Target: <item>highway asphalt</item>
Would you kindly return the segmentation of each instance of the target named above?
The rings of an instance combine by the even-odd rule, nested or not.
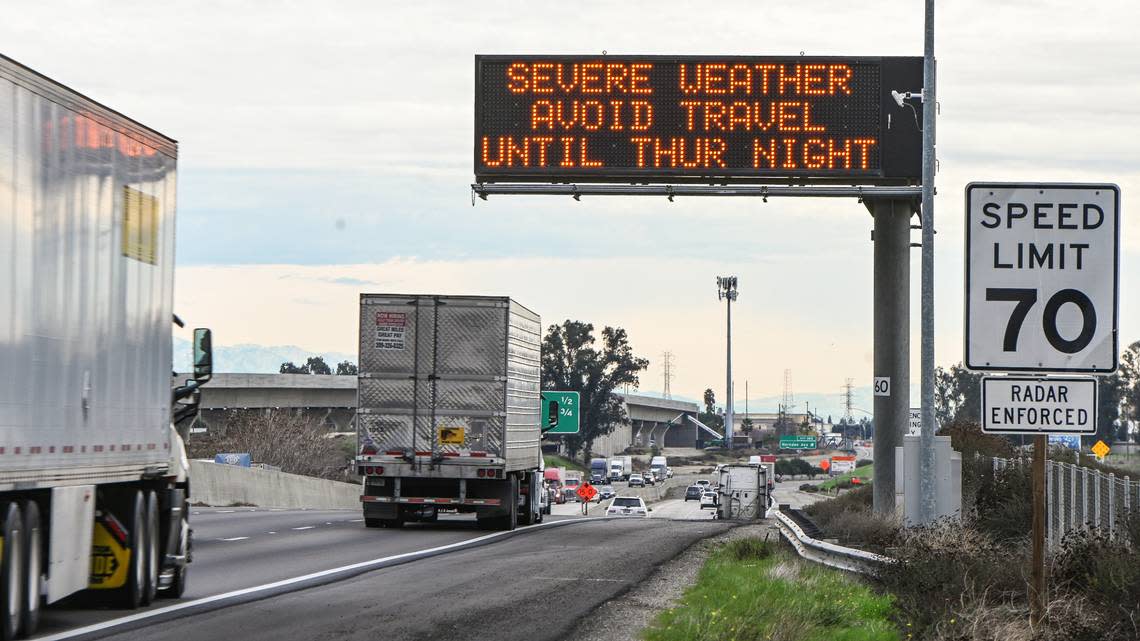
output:
[[[410,524],[399,530],[365,528],[357,510],[270,510],[255,508],[195,508],[192,513],[195,547],[187,595],[181,600],[158,600],[148,611],[197,601],[359,563],[469,541],[490,534],[477,528],[472,517],[443,515],[437,524]],[[455,566],[445,559],[458,555],[474,565],[465,576],[475,590],[479,576],[498,576],[497,582],[506,582],[513,563],[511,550],[525,542],[523,559],[528,577],[549,575],[551,585],[580,582],[600,588],[590,593],[614,595],[695,540],[722,530],[728,525],[713,522],[710,511],[701,512],[694,502],[667,500],[653,505],[655,518],[580,523],[551,527],[560,521],[578,521],[577,504],[556,507],[557,514],[547,516],[544,526],[523,534],[503,537],[477,549],[456,551],[434,558],[418,560],[401,566],[367,572],[342,583],[369,582],[369,576],[395,573],[409,579],[423,599],[432,599],[432,590],[448,590],[438,578],[441,566],[451,573]],[[38,638],[97,638],[116,631],[104,628],[82,637],[69,636],[79,629],[149,612],[93,608],[90,602],[78,599],[45,609]],[[211,639],[233,636],[201,623],[222,615],[214,613],[194,615],[192,629],[170,614],[134,623],[129,631],[113,638],[142,639],[150,638]],[[258,605],[243,603],[230,608],[241,621],[249,611],[250,621],[277,631],[275,638],[322,638],[317,629],[296,637],[290,625],[280,627],[260,614],[251,614]],[[300,589],[303,594],[322,595],[341,583],[311,587],[311,582],[264,591],[240,599],[245,601]],[[374,587],[373,601],[405,596],[382,581]],[[620,571],[612,581],[598,558],[610,559]],[[548,556],[559,560],[539,573],[530,564]],[[601,601],[589,601],[570,609],[583,616]],[[403,621],[406,634],[419,634],[421,624]],[[591,505],[590,517],[603,516],[606,503]],[[665,547],[657,546],[663,537],[676,537],[684,545],[672,541]],[[549,586],[533,586],[536,596],[550,593]],[[272,616],[290,621],[291,607]],[[229,597],[198,609],[212,609],[229,602]],[[515,588],[506,591],[515,599],[527,597]],[[286,594],[263,601],[272,604],[290,597]],[[684,523],[671,519],[699,519],[704,524]],[[544,607],[538,600],[527,607],[536,612]],[[483,567],[480,554],[496,561]],[[494,603],[507,603],[498,596],[497,584]],[[476,609],[481,605],[455,603]],[[440,602],[441,612],[451,609]],[[567,628],[575,622],[566,618]],[[569,567],[581,561],[581,568]]]
[[[351,640],[399,639],[440,641],[478,639],[542,641],[562,638],[596,607],[647,578],[655,569],[700,539],[726,531],[732,524],[711,520],[696,521],[634,518],[586,521],[562,527],[539,527],[485,545],[362,574],[353,578],[107,636],[114,641],[168,641],[234,639],[245,641],[278,641],[282,639]],[[382,530],[367,532],[382,540],[401,533]]]

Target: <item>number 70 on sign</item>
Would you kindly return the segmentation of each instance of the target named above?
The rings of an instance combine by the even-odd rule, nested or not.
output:
[[[580,398],[579,392],[571,391],[542,391],[541,396],[540,415],[542,423],[542,432],[548,434],[575,434],[580,432],[580,416],[579,412]]]

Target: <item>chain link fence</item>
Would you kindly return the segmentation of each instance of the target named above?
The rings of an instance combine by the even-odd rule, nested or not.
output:
[[[1121,520],[1134,511],[1140,510],[1140,479],[1133,479],[1127,476],[1122,477],[1069,463],[1046,461],[1046,532],[1047,546],[1051,548],[1058,546],[1066,534],[1076,529],[1097,527],[1107,531],[1110,536],[1116,536]],[[1013,459],[993,458],[993,464],[995,473],[1011,465],[1030,465],[1029,459]]]

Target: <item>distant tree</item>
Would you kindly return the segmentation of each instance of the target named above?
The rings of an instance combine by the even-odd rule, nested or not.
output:
[[[297,366],[291,361],[286,361],[280,366],[279,373],[286,374],[308,374],[310,373],[307,366]]]
[[[949,370],[939,367],[935,371],[935,411],[937,423],[941,425],[956,421],[979,421],[980,415],[981,391],[980,393],[981,374],[970,372],[961,363],[951,366]]]
[[[358,368],[356,364],[346,360],[338,363],[336,373],[338,375],[358,375]]]
[[[754,429],[754,424],[750,418],[747,417],[742,420],[741,426],[741,432],[749,437]]]
[[[310,374],[321,375],[332,375],[332,370],[322,357],[318,356],[308,357],[305,367]]]
[[[715,413],[715,393],[711,388],[707,388],[704,392],[703,398],[706,414],[711,414]]]
[[[1121,424],[1118,435],[1121,440],[1127,440],[1129,436],[1129,424],[1140,425],[1140,340],[1131,344],[1123,353],[1120,360],[1119,374],[1121,378],[1122,409]],[[1140,441],[1140,431],[1131,435],[1135,440]]]
[[[1110,375],[1097,377],[1097,428],[1095,437],[1085,439],[1093,443],[1097,439],[1105,440],[1106,443],[1114,442],[1117,436],[1121,415],[1121,407],[1126,385],[1124,379],[1119,372]]]
[[[626,330],[606,326],[601,332],[601,346],[596,348],[593,324],[568,319],[559,325],[550,325],[543,340],[541,376],[542,388],[547,390],[578,391],[580,395],[580,434],[564,436],[572,457],[581,451],[588,457],[593,443],[597,438],[609,434],[620,424],[628,423],[628,419],[622,401],[613,394],[622,385],[638,386],[639,382],[638,374],[649,366],[649,360],[635,356],[629,343]]]

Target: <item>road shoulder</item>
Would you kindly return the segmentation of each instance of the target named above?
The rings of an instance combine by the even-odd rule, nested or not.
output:
[[[575,641],[639,641],[642,633],[660,612],[674,605],[691,585],[695,584],[699,573],[713,549],[724,542],[741,538],[757,537],[777,540],[780,535],[775,526],[766,522],[737,526],[724,533],[698,541],[672,560],[663,564],[648,578],[618,597],[602,604],[564,638]]]

